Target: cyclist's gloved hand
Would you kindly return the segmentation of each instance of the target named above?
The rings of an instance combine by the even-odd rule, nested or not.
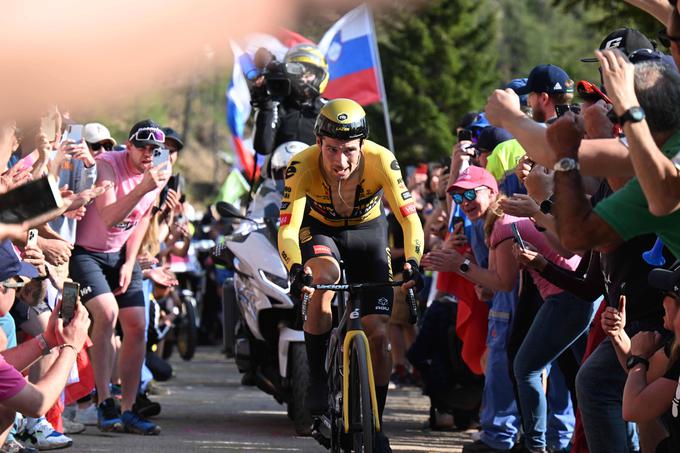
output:
[[[405,266],[403,277],[404,281],[415,281],[415,293],[419,292],[423,289],[424,285],[424,278],[422,273],[418,265],[415,261],[411,259],[406,262],[410,265],[410,270],[407,270]]]
[[[291,266],[289,274],[289,278],[291,285],[290,294],[297,298],[302,298],[302,289],[303,287],[312,283],[312,278],[311,274],[306,274],[304,271],[304,267],[300,264],[296,263]]]

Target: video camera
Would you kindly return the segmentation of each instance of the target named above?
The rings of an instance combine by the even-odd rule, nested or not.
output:
[[[292,94],[298,96],[303,94],[301,91],[302,86],[301,77],[307,70],[304,64],[296,62],[289,62],[287,63],[273,60],[268,64],[263,73],[266,83],[268,94],[273,98],[277,100],[283,100]]]

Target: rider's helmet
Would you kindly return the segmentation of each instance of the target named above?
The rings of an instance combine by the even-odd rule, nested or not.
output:
[[[303,88],[307,87],[312,88],[313,92],[312,94],[319,95],[323,93],[327,85],[329,78],[329,69],[324,55],[315,45],[308,43],[297,45],[288,50],[284,57],[284,63],[298,63],[303,65],[306,71],[309,71],[317,75],[313,81],[303,84]]]
[[[309,147],[307,144],[299,141],[288,141],[280,145],[269,155],[267,157],[262,167],[266,170],[266,176],[271,179],[278,180],[283,180],[286,168],[288,163],[293,156],[299,152]]]
[[[322,137],[328,137],[341,140],[366,139],[369,133],[368,123],[364,109],[356,102],[350,99],[339,98],[330,101],[324,105],[317,118],[314,129],[315,135]]]

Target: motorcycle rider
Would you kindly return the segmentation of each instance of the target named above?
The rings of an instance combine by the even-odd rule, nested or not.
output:
[[[316,144],[297,154],[287,167],[283,200],[281,207],[278,243],[280,255],[290,274],[292,294],[303,292],[312,294],[308,308],[308,317],[304,324],[306,346],[310,371],[310,383],[308,401],[311,412],[318,415],[326,413],[328,401],[327,379],[324,364],[332,324],[331,304],[334,294],[330,291],[313,291],[302,283],[306,274],[313,274],[314,283],[337,283],[340,278],[339,260],[343,259],[349,281],[388,281],[391,277],[386,218],[380,199],[384,193],[404,232],[406,264],[404,268],[414,270],[414,282],[408,282],[405,286],[422,285],[422,279],[418,267],[423,245],[423,230],[411,195],[404,184],[398,162],[389,150],[368,140],[368,125],[364,109],[357,103],[348,99],[335,99],[327,103],[321,110],[315,125]],[[361,313],[363,327],[369,340],[380,418],[385,405],[391,368],[387,330],[394,290],[388,287],[361,292]],[[388,441],[381,430],[376,437],[377,451],[391,451]]]
[[[255,127],[253,146],[257,153],[267,155],[286,142],[300,141],[310,145],[315,144],[314,125],[317,116],[325,101],[321,96],[329,80],[328,66],[324,56],[314,44],[300,44],[288,50],[282,63],[271,59],[265,66],[264,76],[257,78],[251,89],[251,103],[256,110]]]

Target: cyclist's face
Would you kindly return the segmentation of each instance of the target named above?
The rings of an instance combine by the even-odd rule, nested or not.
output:
[[[326,174],[339,180],[348,179],[351,174],[357,169],[361,156],[361,140],[357,139],[347,141],[324,137],[323,140],[317,138],[317,144],[320,146],[322,154],[322,162],[323,168]]]

